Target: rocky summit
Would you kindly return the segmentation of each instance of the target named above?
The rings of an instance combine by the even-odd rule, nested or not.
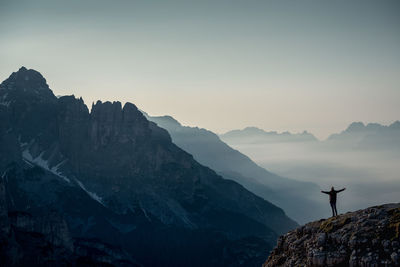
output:
[[[350,212],[342,215],[309,223],[280,237],[276,246],[262,267],[283,266],[400,266],[400,203],[372,207],[354,212]]]

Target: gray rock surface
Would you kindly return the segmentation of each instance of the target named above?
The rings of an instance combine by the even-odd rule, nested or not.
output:
[[[399,246],[400,236],[400,203],[372,207],[354,212],[350,212],[339,216],[309,223],[294,230],[280,237],[276,246],[263,266],[265,267],[276,266],[399,266],[399,256],[400,250]]]

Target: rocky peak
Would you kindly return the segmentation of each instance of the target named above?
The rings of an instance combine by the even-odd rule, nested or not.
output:
[[[113,102],[105,102],[97,101],[97,103],[92,106],[91,115],[90,136],[92,141],[96,147],[107,145],[107,144],[116,142],[121,143],[125,143],[129,141],[133,141],[137,138],[141,136],[149,135],[150,133],[148,126],[148,122],[141,112],[137,108],[133,103],[126,103],[123,108],[119,101]]]
[[[354,122],[349,125],[349,126],[346,130],[346,132],[356,132],[361,131],[365,129],[365,127],[364,123],[360,122]]]
[[[167,129],[178,129],[183,126],[176,120],[172,117],[167,115],[165,116],[156,116],[152,117],[145,113],[143,113],[146,117],[148,119],[156,123],[160,126]]]
[[[74,95],[69,95],[71,96],[63,96],[59,98],[58,99],[58,103],[60,107],[60,110],[61,114],[67,113],[63,116],[66,116],[68,120],[70,115],[71,116],[79,116],[83,114],[84,113],[89,116],[89,111],[82,98],[77,99]]]
[[[50,100],[54,101],[56,98],[53,93],[50,89],[47,83],[45,78],[38,72],[32,69],[28,69],[22,66],[17,72],[13,72],[7,79],[0,84],[0,102],[4,105],[8,106],[17,100],[25,99],[31,102],[39,101],[43,103],[43,100]]]
[[[400,266],[400,203],[372,207],[354,212],[350,212],[339,216],[309,223],[280,237],[276,246],[263,266],[265,267],[276,266]]]
[[[4,81],[3,84],[6,88],[10,88],[12,87],[15,89],[25,89],[30,90],[28,89],[43,90],[50,90],[45,78],[38,72],[32,69],[26,69],[25,67],[21,67],[17,72],[13,72],[9,77],[9,78]]]

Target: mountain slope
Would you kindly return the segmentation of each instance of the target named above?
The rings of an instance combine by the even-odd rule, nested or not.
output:
[[[265,267],[274,266],[400,266],[400,203],[372,207],[354,212],[350,212],[342,215],[325,220],[316,221],[305,225],[279,238],[277,245],[263,266]]]
[[[16,210],[32,213],[35,217],[52,208],[63,215],[74,238],[96,238],[124,249],[134,258],[145,265],[201,266],[228,265],[234,259],[245,265],[259,265],[263,256],[279,234],[293,228],[296,224],[286,216],[281,209],[251,193],[235,182],[224,179],[211,170],[197,163],[192,156],[173,144],[169,135],[165,130],[148,121],[133,104],[127,103],[122,107],[120,102],[98,102],[93,105],[90,113],[83,101],[72,96],[56,98],[39,72],[22,68],[0,84],[0,97],[5,105],[0,105],[0,114],[3,119],[0,125],[1,159],[0,172],[7,176],[8,207],[10,211]],[[247,251],[234,249],[239,241]]]
[[[0,266],[61,266],[103,266],[107,265],[116,266],[140,266],[133,261],[123,250],[101,242],[91,239],[73,239],[66,222],[59,213],[52,210],[40,216],[35,216],[27,212],[15,211],[9,212],[6,203],[8,194],[5,181],[9,178],[6,173],[0,180],[0,207],[2,211],[0,225]]]
[[[315,217],[323,208],[311,196],[319,193],[319,189],[315,184],[298,181],[278,176],[260,167],[249,158],[243,154],[227,145],[215,134],[209,131],[195,127],[187,127],[183,126],[173,118],[169,116],[152,117],[145,114],[149,120],[166,129],[170,134],[174,143],[186,151],[192,154],[196,160],[216,171],[226,178],[234,180],[241,184],[251,191],[269,201],[283,208],[289,216],[302,223],[306,222]]]

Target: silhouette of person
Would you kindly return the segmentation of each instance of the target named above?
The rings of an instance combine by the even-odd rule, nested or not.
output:
[[[338,216],[337,215],[336,203],[337,197],[337,193],[344,191],[347,188],[344,188],[340,190],[335,190],[333,186],[332,186],[330,191],[321,191],[321,192],[329,195],[330,200],[330,204],[332,211],[332,217]]]

